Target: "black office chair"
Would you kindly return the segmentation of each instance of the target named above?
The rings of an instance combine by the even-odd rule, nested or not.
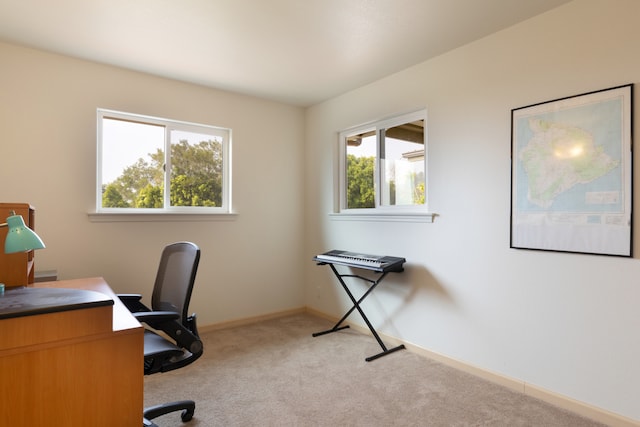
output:
[[[144,374],[146,375],[178,369],[192,363],[203,354],[203,345],[197,330],[195,313],[188,317],[187,312],[200,258],[200,248],[191,242],[178,242],[166,246],[162,253],[153,291],[151,309],[142,304],[140,294],[122,294],[118,295],[121,300],[139,321],[147,326],[144,336]],[[144,408],[143,426],[156,426],[151,419],[176,411],[182,411],[181,416],[183,422],[189,421],[194,414],[195,401],[185,400]],[[153,331],[162,331],[162,336]],[[172,338],[173,342],[166,337]]]

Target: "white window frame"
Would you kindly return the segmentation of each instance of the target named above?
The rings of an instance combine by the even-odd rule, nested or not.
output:
[[[97,109],[97,151],[96,184],[96,207],[94,212],[89,214],[93,220],[104,221],[109,219],[99,218],[100,215],[112,218],[116,216],[152,216],[165,215],[172,216],[178,221],[182,215],[231,214],[231,148],[232,130],[226,128],[174,120],[104,109]],[[164,147],[166,170],[170,171],[171,163],[171,141],[170,137],[171,131],[179,130],[209,135],[222,138],[222,178],[223,182],[222,189],[222,206],[211,207],[197,206],[170,206],[170,173],[165,173],[164,198],[164,208],[109,208],[102,207],[102,155],[103,151],[102,130],[102,124],[104,118],[121,120],[161,126],[165,129]]]
[[[429,213],[428,200],[429,196],[428,185],[428,159],[427,116],[426,109],[420,110],[372,122],[350,128],[339,133],[339,172],[338,183],[339,203],[335,212],[331,215],[334,219],[347,220],[403,221],[418,222],[432,222],[436,214]],[[425,128],[424,136],[425,203],[420,205],[396,205],[390,206],[381,204],[382,173],[381,142],[385,129],[411,122],[424,119]],[[376,160],[374,168],[375,207],[369,208],[347,208],[347,138],[352,136],[371,131],[375,131],[377,135]]]

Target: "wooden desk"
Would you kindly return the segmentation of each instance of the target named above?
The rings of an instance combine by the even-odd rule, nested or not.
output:
[[[58,288],[97,291],[114,300],[112,304],[0,319],[0,425],[32,427],[45,426],[100,426],[137,427],[142,425],[144,329],[120,301],[101,277],[63,281],[35,283],[32,288]]]

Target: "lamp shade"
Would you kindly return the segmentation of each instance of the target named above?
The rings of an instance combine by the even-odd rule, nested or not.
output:
[[[31,250],[45,248],[44,244],[38,235],[32,230],[25,225],[23,218],[19,215],[12,215],[7,218],[8,233],[5,242],[5,253],[12,253],[23,252]]]

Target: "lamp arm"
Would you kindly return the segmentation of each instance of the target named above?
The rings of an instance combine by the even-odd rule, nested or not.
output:
[[[0,228],[4,227],[8,227],[8,223],[6,222],[4,223],[0,223]],[[11,210],[9,214],[9,216],[14,216],[16,215],[15,210]]]

